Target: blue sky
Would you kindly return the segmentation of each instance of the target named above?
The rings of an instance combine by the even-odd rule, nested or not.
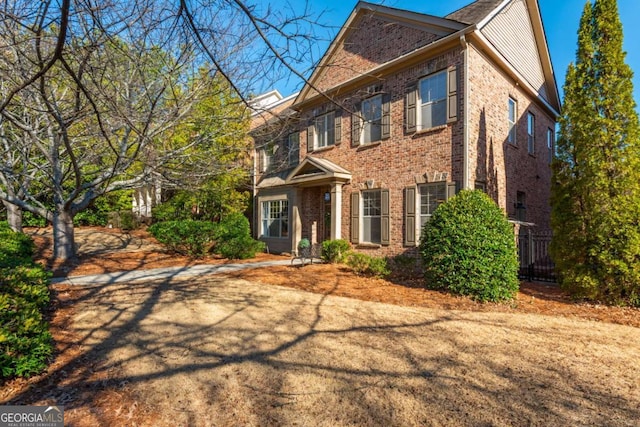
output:
[[[570,62],[574,61],[577,44],[577,31],[580,19],[586,0],[538,0],[540,7],[558,87],[562,97],[562,88],[567,68]],[[634,71],[634,96],[637,104],[640,103],[640,0],[617,0],[624,33],[624,48],[627,53],[626,61]],[[333,36],[344,23],[357,3],[357,0],[309,0],[308,6],[313,14],[321,14],[318,22],[326,25],[329,36]],[[411,0],[386,0],[382,1],[370,0],[370,2],[432,15],[443,16],[472,2],[472,0],[425,0],[421,1]],[[286,96],[300,89],[300,82],[295,79],[275,85],[277,89]],[[320,50],[326,51],[328,44]]]

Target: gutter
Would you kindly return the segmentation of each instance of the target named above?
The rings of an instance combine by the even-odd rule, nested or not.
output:
[[[463,75],[464,95],[463,118],[463,166],[462,189],[466,190],[471,188],[469,184],[469,105],[469,97],[470,93],[469,80],[469,49],[465,34],[460,35],[460,41],[463,51]]]

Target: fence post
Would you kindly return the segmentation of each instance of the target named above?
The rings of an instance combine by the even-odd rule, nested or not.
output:
[[[528,265],[528,269],[529,281],[533,281],[535,273],[534,271],[535,257],[535,247],[533,238],[533,234],[531,228],[527,228],[528,244],[528,257],[527,261]]]

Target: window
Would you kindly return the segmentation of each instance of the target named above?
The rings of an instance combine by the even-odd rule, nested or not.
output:
[[[274,164],[274,147],[269,145],[264,147],[260,150],[258,154],[259,158],[259,172],[267,172],[271,170]]]
[[[476,181],[474,187],[475,190],[478,190],[486,193],[486,183],[482,181]]]
[[[531,155],[535,153],[535,116],[529,112],[527,116],[527,123],[528,145],[528,151]]]
[[[518,190],[516,197],[515,210],[516,214],[515,215],[516,220],[521,221],[526,221],[526,193]]]
[[[318,117],[315,120],[315,148],[321,148],[329,146],[334,144],[335,136],[334,113],[329,113]]]
[[[382,95],[379,95],[372,98],[367,99],[362,102],[362,116],[364,121],[363,126],[363,130],[361,140],[362,144],[365,144],[381,140],[382,138]]]
[[[299,145],[299,133],[295,132],[288,135],[287,142],[287,147],[288,165],[291,166],[297,165],[299,162],[299,152],[300,148]]]
[[[517,116],[517,102],[513,99],[509,97],[508,104],[508,129],[509,127],[508,136],[508,142],[515,145],[516,143],[517,128],[516,124]]]
[[[552,129],[548,127],[547,132],[547,145],[549,156],[549,163],[551,163],[553,159],[554,155],[554,133]]]
[[[362,192],[363,208],[362,242],[373,243],[381,243],[381,193],[378,189],[371,191],[366,191]]]
[[[447,71],[442,71],[420,80],[419,84],[418,97],[419,112],[418,115],[418,129],[426,129],[446,124],[447,122]]]
[[[433,213],[439,205],[445,202],[447,197],[447,187],[445,182],[443,182],[430,184],[419,186],[420,200],[420,228],[421,230],[425,223],[429,221]]]
[[[262,201],[262,237],[288,237],[289,233],[288,204],[288,200]]]

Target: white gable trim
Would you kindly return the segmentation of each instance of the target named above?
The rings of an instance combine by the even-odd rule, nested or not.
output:
[[[303,88],[294,102],[295,105],[306,99],[308,94],[314,87],[314,83],[330,61],[337,49],[342,43],[348,34],[353,28],[353,24],[360,15],[367,12],[374,12],[378,17],[389,21],[393,21],[409,27],[422,29],[438,35],[446,36],[452,33],[458,32],[468,27],[468,25],[444,18],[404,10],[396,9],[380,5],[359,1],[347,20],[338,33],[319,62],[314,69]]]
[[[477,26],[480,30],[499,13],[505,8],[507,4],[508,4],[513,0],[505,0],[498,6],[481,21],[477,24]]]

